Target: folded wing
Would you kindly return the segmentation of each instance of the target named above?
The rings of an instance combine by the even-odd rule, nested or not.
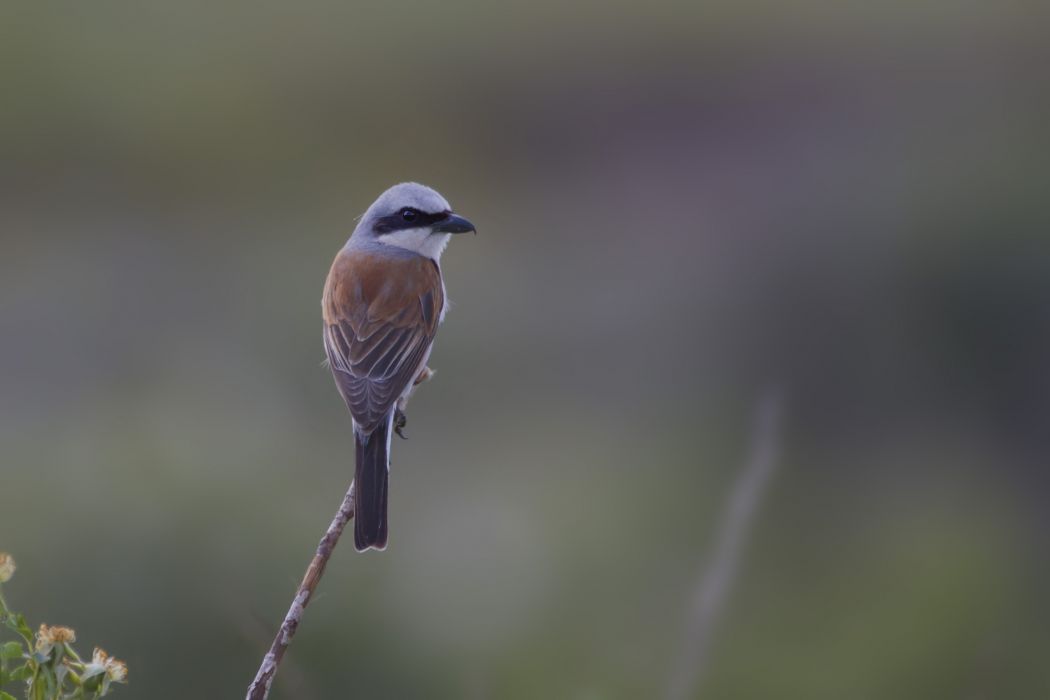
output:
[[[440,272],[432,260],[418,256],[390,255],[343,251],[333,263],[322,302],[325,323],[324,342],[326,353],[339,390],[359,428],[367,433],[376,429],[384,420],[402,393],[414,380],[424,363],[435,335],[444,301]]]

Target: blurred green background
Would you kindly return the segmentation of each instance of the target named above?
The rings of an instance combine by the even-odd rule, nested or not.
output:
[[[0,13],[0,543],[21,565],[5,594],[36,623],[65,624],[129,662],[131,684],[116,695],[136,698],[241,697],[353,472],[351,423],[322,360],[319,296],[328,265],[363,211],[386,186],[411,178],[434,186],[479,226],[479,236],[455,240],[443,261],[451,309],[430,363],[439,373],[410,406],[408,440],[394,445],[390,550],[378,556],[339,547],[276,682],[274,698],[654,698],[665,692],[693,587],[749,441],[751,414],[771,385],[785,393],[783,454],[726,608],[696,698],[1049,698],[1050,202],[1049,12],[1039,3],[578,3],[574,4],[187,2],[3,3]]]

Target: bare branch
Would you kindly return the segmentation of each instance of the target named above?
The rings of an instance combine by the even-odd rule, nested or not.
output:
[[[777,461],[779,449],[779,430],[781,403],[780,396],[772,392],[763,398],[757,411],[748,460],[736,479],[728,506],[719,523],[713,557],[701,570],[694,593],[680,656],[674,670],[666,697],[670,700],[684,700],[694,691],[706,667],[715,626],[736,576],[739,560],[748,532]]]
[[[354,485],[352,482],[340,506],[326,532],[320,541],[315,554],[308,567],[279,630],[268,652],[264,657],[255,677],[248,689],[246,700],[266,700],[278,667],[296,632],[306,607],[311,600],[329,559],[347,523],[354,515],[353,497],[354,493]]]

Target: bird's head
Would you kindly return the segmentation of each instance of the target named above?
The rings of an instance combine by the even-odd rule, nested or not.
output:
[[[352,238],[396,247],[438,260],[452,234],[470,232],[476,232],[473,224],[466,219],[453,213],[448,202],[435,190],[417,183],[401,183],[390,188],[373,203],[361,218]]]

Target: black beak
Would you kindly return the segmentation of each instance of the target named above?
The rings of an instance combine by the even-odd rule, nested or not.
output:
[[[454,234],[470,232],[476,233],[476,228],[469,220],[454,214],[449,214],[447,217],[433,224],[432,231],[436,233],[449,233]]]

